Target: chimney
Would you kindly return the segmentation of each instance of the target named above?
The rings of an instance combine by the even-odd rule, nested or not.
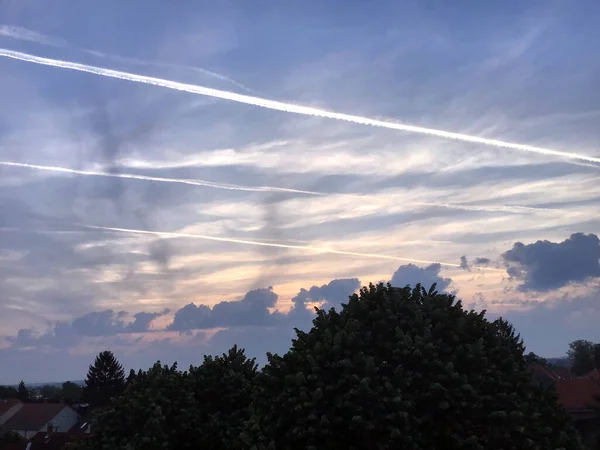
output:
[[[47,426],[47,432],[46,430],[47,435],[49,435],[54,431],[54,427],[53,427],[52,423],[48,423]]]

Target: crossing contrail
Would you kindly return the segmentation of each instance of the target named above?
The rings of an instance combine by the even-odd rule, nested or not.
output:
[[[5,166],[17,167],[64,173],[87,176],[107,177],[167,183],[173,183],[230,190],[256,192],[276,192],[293,193],[324,196],[328,194],[318,192],[284,188],[280,187],[262,186],[253,187],[218,183],[202,180],[159,177],[141,175],[124,173],[114,173],[101,171],[83,170],[54,166],[41,165],[4,161],[0,161],[0,165]]]
[[[565,158],[596,163],[600,163],[600,158],[591,156],[508,142],[452,132],[403,124],[340,113],[282,102],[209,88],[203,86],[183,83],[88,65],[73,62],[41,57],[25,53],[0,48],[0,56],[33,63],[84,72],[129,81],[153,85],[185,92],[227,100],[269,109],[309,116],[326,118],[360,124],[439,137],[490,146]]]
[[[164,238],[178,238],[197,239],[249,245],[291,249],[301,250],[305,251],[371,258],[393,260],[424,264],[438,264],[449,267],[460,267],[460,264],[449,263],[391,256],[387,255],[336,250],[325,247],[318,247],[306,245],[297,245],[265,242],[233,238],[217,237],[204,235],[172,232],[164,232],[134,229],[98,226],[78,224],[84,228],[121,233],[130,233],[144,235],[152,235]]]
[[[129,179],[141,181],[169,183],[237,191],[256,192],[274,192],[300,194],[314,196],[328,196],[337,195],[343,197],[350,197],[363,201],[380,198],[377,194],[331,193],[270,186],[246,186],[213,182],[205,180],[159,177],[125,173],[117,173],[94,170],[83,170],[57,166],[42,165],[7,161],[0,161],[0,166],[15,167],[85,176],[107,177],[112,178]],[[560,212],[556,209],[515,205],[465,205],[458,203],[420,202],[412,202],[405,205],[412,207],[432,207],[479,212],[502,212],[509,213]]]
[[[199,67],[156,61],[151,61],[105,53],[71,44],[63,38],[44,34],[21,27],[8,25],[0,25],[0,36],[58,48],[69,48],[89,54],[96,57],[128,64],[159,67],[159,68],[192,70],[203,74],[207,76],[222,80],[234,85],[248,92],[253,93],[253,91],[242,84],[221,74]]]

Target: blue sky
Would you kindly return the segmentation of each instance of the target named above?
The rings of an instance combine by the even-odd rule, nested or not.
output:
[[[562,355],[574,338],[599,339],[600,255],[598,208],[600,204],[600,114],[599,2],[526,2],[358,1],[343,2],[190,2],[175,7],[164,2],[124,3],[1,1],[0,50],[111,69],[331,111],[573,153],[583,158],[561,157],[283,112],[216,98],[1,57],[0,72],[0,382],[82,379],[95,353],[110,347],[127,368],[147,367],[157,360],[199,364],[202,354],[220,352],[237,342],[262,362],[266,351],[285,352],[294,326],[309,327],[313,305],[336,306],[367,282],[433,283],[458,296],[468,306],[513,320],[529,349],[546,356]]]

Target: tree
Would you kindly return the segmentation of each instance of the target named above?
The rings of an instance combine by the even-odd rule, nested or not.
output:
[[[199,407],[199,419],[202,427],[199,431],[198,448],[205,448],[214,450],[234,448],[239,442],[239,437],[248,418],[248,410],[252,400],[255,380],[257,375],[257,365],[254,359],[247,358],[244,350],[235,346],[226,353],[218,357],[205,356],[203,364],[196,368],[191,368],[190,373],[195,383],[195,397]]]
[[[153,367],[143,374],[142,381],[128,385],[123,395],[107,409],[100,412],[96,418],[91,435],[82,446],[86,449],[96,450],[161,449],[194,449],[203,448],[196,444],[202,436],[198,431],[201,427],[197,410],[197,405],[194,395],[194,384],[188,372],[178,372],[176,363],[170,367],[157,362]]]
[[[600,370],[600,344],[596,343],[595,345],[594,343],[593,353],[594,365],[594,369],[599,370]]]
[[[579,439],[566,412],[558,405],[553,392],[540,386],[532,379],[523,354],[523,343],[510,324],[504,320],[488,321],[483,312],[466,311],[453,296],[435,293],[435,284],[428,292],[420,286],[402,288],[380,285],[363,288],[358,295],[353,295],[340,312],[319,310],[308,333],[297,330],[290,350],[283,356],[267,354],[269,362],[258,376],[252,418],[248,423],[243,438],[248,449],[315,449],[319,448],[436,450],[440,449],[503,450],[548,449],[581,450]]]
[[[525,357],[526,362],[531,363],[535,363],[539,364],[544,367],[549,367],[550,365],[548,361],[544,358],[541,357],[533,352],[529,352]]]
[[[595,353],[595,344],[591,341],[579,339],[574,341],[569,344],[569,348],[567,355],[572,364],[571,369],[573,373],[578,376],[582,376],[587,374],[594,369],[595,365],[594,359]]]
[[[176,364],[170,367],[157,362],[150,370],[136,374],[136,381],[126,386],[124,394],[98,415],[92,429],[92,434],[85,445],[85,449],[94,450],[108,449],[123,450],[132,448],[147,449],[209,449],[214,450],[235,448],[240,443],[239,436],[248,417],[248,410],[253,397],[254,381],[257,375],[257,367],[254,359],[248,359],[243,350],[234,347],[226,353],[216,357],[206,356],[201,367],[190,366],[189,371],[178,371]]]
[[[0,399],[13,399],[18,398],[18,390],[11,386],[0,386]]]
[[[89,365],[89,369],[83,390],[83,398],[93,406],[104,406],[108,404],[111,398],[116,397],[122,394],[125,387],[125,378],[123,368],[111,351],[103,351],[97,355],[93,365]]]
[[[60,387],[52,385],[45,385],[40,387],[38,391],[39,394],[43,400],[53,402],[61,401],[63,394],[61,390]]]
[[[11,444],[20,442],[23,440],[19,434],[11,430],[6,428],[2,425],[0,425],[0,444]]]
[[[137,377],[137,375],[134,369],[130,369],[129,375],[128,375],[126,380],[126,384],[129,385],[135,382]]]
[[[23,402],[29,402],[30,400],[30,394],[23,380],[21,380],[18,386],[17,391],[17,398]]]
[[[62,397],[65,402],[70,403],[75,403],[80,401],[82,397],[82,388],[79,384],[69,381],[62,383]]]

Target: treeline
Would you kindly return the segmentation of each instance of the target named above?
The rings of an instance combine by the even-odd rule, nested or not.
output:
[[[364,288],[339,310],[318,310],[310,332],[297,331],[290,350],[282,356],[268,354],[268,363],[260,371],[254,359],[247,358],[243,350],[236,347],[218,357],[205,356],[203,363],[184,370],[158,362],[149,370],[125,373],[110,351],[99,354],[91,368],[82,394],[101,407],[93,422],[91,437],[79,445],[87,450],[116,449],[321,449],[496,450],[549,449],[580,450],[584,448],[567,412],[557,403],[556,394],[533,380],[522,340],[510,324],[501,318],[490,322],[483,312],[468,311],[452,296],[417,287],[396,288],[381,284]]]
[[[76,403],[82,400],[82,386],[76,383],[69,381],[62,383],[62,385],[47,385],[32,387],[27,387],[22,380],[17,387],[9,386],[0,386],[0,399],[18,399],[24,402],[55,402]]]
[[[591,341],[579,339],[570,343],[566,358],[558,358],[561,364],[556,363],[539,356],[530,351],[525,357],[528,362],[533,363],[538,363],[545,367],[552,368],[559,368],[564,367],[568,368],[573,375],[578,377],[587,375],[594,370],[600,370],[600,343],[595,343]]]

